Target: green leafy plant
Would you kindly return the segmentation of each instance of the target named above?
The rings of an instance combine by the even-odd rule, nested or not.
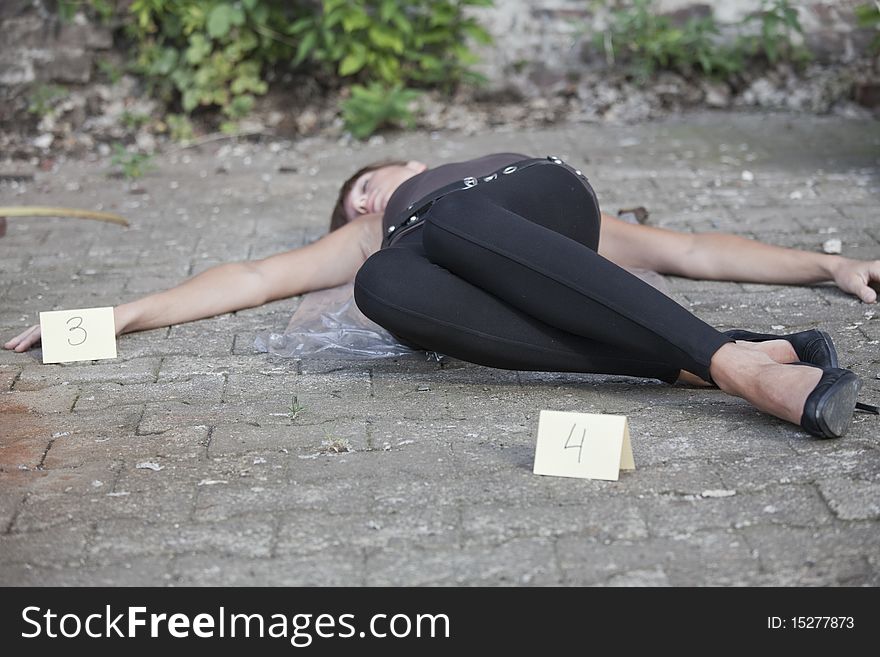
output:
[[[653,0],[634,0],[630,3],[611,13],[608,29],[602,34],[596,36],[600,46],[605,52],[609,63],[624,62],[637,77],[643,79],[648,77],[657,70],[676,70],[686,73],[699,66],[703,73],[712,75],[731,67],[722,65],[714,41],[719,29],[711,17],[689,20],[684,27],[676,26],[669,17],[659,14],[653,5]]]
[[[658,70],[671,70],[686,75],[702,74],[711,77],[720,78],[741,72],[751,60],[762,58],[772,64],[784,58],[799,63],[809,58],[809,52],[802,45],[795,45],[793,35],[803,33],[797,13],[788,0],[762,0],[759,10],[750,14],[736,26],[737,36],[730,44],[721,38],[720,28],[713,15],[690,19],[682,25],[678,25],[669,17],[659,13],[653,0],[628,0],[610,13],[607,30],[595,37],[598,48],[605,52],[609,64],[624,63],[637,78],[644,79]]]
[[[136,130],[147,124],[151,119],[149,114],[129,112],[130,111],[124,110],[120,117],[120,123],[128,129]]]
[[[111,164],[119,169],[121,173],[126,179],[131,180],[137,179],[141,177],[148,171],[153,168],[152,161],[152,156],[138,152],[129,151],[121,144],[118,143],[113,145],[113,152],[111,158]]]
[[[342,113],[346,127],[354,137],[363,139],[384,126],[395,125],[406,127],[413,127],[415,120],[413,105],[419,96],[419,92],[405,88],[400,84],[389,87],[379,82],[375,82],[367,86],[356,85],[352,87],[351,97],[342,103]]]
[[[300,414],[307,409],[299,403],[296,394],[292,398],[291,403],[288,409],[288,415],[291,420],[295,420]]]
[[[880,1],[876,0],[856,7],[855,12],[859,27],[872,28],[880,30]],[[875,51],[880,51],[880,33],[872,41],[872,46]]]
[[[284,70],[307,70],[331,89],[355,84],[346,115],[360,137],[386,124],[412,125],[411,87],[437,86],[449,90],[462,82],[477,82],[483,79],[470,69],[477,60],[468,43],[488,43],[491,38],[475,17],[466,14],[467,8],[489,6],[493,0],[255,0],[128,0],[110,5],[109,0],[60,0],[59,12],[68,18],[83,8],[103,16],[109,9],[123,25],[134,54],[134,62],[125,68],[146,80],[148,92],[177,114],[188,117],[201,110],[219,109],[223,117],[222,130],[235,132],[238,121],[253,109],[256,97],[266,93],[271,79],[277,79]],[[390,100],[372,91],[378,82],[393,95]],[[111,79],[119,73],[108,68],[105,74]]]
[[[288,3],[277,0],[204,1],[190,0],[134,0],[129,8],[134,20],[129,24],[129,31],[139,44],[136,70],[147,78],[154,94],[170,104],[178,99],[184,113],[189,114],[201,107],[219,106],[226,117],[235,120],[244,116],[253,108],[255,96],[265,94],[268,87],[265,77],[267,67],[282,58],[292,56],[294,43],[278,32],[290,23],[294,15]]]
[[[54,84],[40,84],[35,87],[28,97],[28,104],[27,111],[41,118],[47,115],[52,111],[59,100],[67,95],[68,91],[66,87]]]
[[[106,22],[110,20],[114,12],[114,6],[107,0],[57,0],[57,10],[61,20],[67,22],[73,19],[77,12],[82,10],[94,12],[100,19]]]
[[[760,9],[746,17],[741,26],[754,29],[757,25],[757,33],[739,37],[737,45],[746,55],[754,57],[764,57],[772,64],[784,58],[796,62],[802,62],[810,59],[810,53],[804,46],[795,44],[792,38],[794,34],[803,34],[797,10],[791,6],[789,0],[763,0]]]
[[[353,76],[366,81],[380,81],[389,85],[441,85],[448,88],[464,80],[477,81],[482,79],[468,69],[477,59],[465,43],[469,39],[483,44],[491,42],[490,36],[474,17],[464,15],[466,8],[492,5],[492,0],[323,0],[323,11],[304,16],[290,26],[287,33],[300,39],[293,64],[309,61],[331,68],[341,79]]]
[[[194,130],[191,122],[187,116],[180,114],[168,113],[165,118],[165,122],[171,139],[179,142],[191,140],[194,135]]]
[[[720,31],[716,21],[710,16],[689,20],[683,29],[682,48],[677,54],[676,66],[689,72],[696,71],[708,76],[717,78],[730,76],[743,70],[745,63],[743,55],[738,48],[719,44]]]
[[[120,66],[108,59],[100,59],[96,62],[99,71],[106,79],[111,84],[115,85],[120,81],[125,71],[123,67]]]

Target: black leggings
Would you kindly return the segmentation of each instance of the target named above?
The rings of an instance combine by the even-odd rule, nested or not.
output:
[[[597,200],[589,184],[566,165],[547,163],[449,194],[434,203],[421,226],[369,257],[357,274],[354,291],[356,303],[365,315],[409,344],[475,363],[502,369],[604,373],[656,378],[672,383],[684,369],[710,382],[709,361],[717,349],[731,340],[646,283],[598,254],[600,215]]]

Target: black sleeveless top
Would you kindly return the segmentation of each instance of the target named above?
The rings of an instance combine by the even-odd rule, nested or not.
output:
[[[468,177],[478,177],[487,175],[510,164],[528,159],[528,156],[514,153],[497,153],[466,161],[447,164],[428,169],[403,182],[390,197],[383,216],[383,235],[387,234],[389,227],[397,222],[410,208],[413,204],[437,190]]]

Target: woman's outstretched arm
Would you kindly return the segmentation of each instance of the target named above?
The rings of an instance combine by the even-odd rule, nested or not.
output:
[[[381,215],[365,215],[309,245],[256,261],[227,263],[210,268],[175,287],[114,307],[114,315],[117,334],[162,327],[261,305],[270,301],[342,284],[353,279],[358,269],[381,242]],[[40,341],[40,328],[37,324],[5,343],[4,348],[22,352]]]
[[[665,229],[628,223],[603,213],[599,250],[600,254],[620,265],[649,269],[663,273],[696,279],[779,284],[807,284],[832,281],[842,290],[858,297],[866,303],[876,303],[880,286],[880,260],[866,261],[770,245],[758,241],[724,233],[682,233]]]

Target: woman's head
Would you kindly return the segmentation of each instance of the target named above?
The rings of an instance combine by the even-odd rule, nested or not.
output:
[[[416,161],[388,161],[371,164],[359,170],[343,184],[331,217],[330,231],[337,229],[356,217],[364,214],[384,212],[391,195],[403,182],[427,169],[427,165]]]

